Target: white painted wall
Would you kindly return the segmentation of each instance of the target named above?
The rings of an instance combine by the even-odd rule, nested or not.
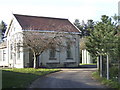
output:
[[[18,35],[18,34],[15,33],[22,32],[22,29],[15,17],[13,15],[13,21],[10,28],[9,27],[9,31],[8,28],[5,34],[7,37],[7,53],[8,57],[7,55],[7,60],[9,64],[7,65],[10,67],[23,68],[23,52],[20,53],[20,59],[17,58],[17,53],[18,52],[14,51],[13,59],[11,59],[11,51],[10,46],[13,42],[14,43],[15,39],[17,41],[15,43],[18,42],[19,39],[23,40],[22,39],[22,35],[20,39]],[[23,50],[22,46],[21,48],[21,52]]]
[[[88,64],[93,63],[92,58],[90,55],[90,53],[85,49],[83,50],[82,51],[82,64]]]
[[[54,60],[49,60],[49,50],[46,51],[42,53],[42,55],[40,57],[40,62],[42,62],[42,65],[47,66],[47,64],[54,63],[58,63],[58,67],[64,67],[64,64],[67,63],[75,63],[73,64],[69,64],[68,67],[77,66],[79,65],[80,61],[79,56],[80,58],[79,54],[80,56],[79,51],[79,37],[78,35],[74,36],[76,37],[76,39],[75,43],[71,46],[72,48],[71,47],[72,55],[73,59],[67,59],[66,49],[65,49],[60,52],[56,52],[56,58],[58,59]],[[29,52],[26,47],[25,49],[24,47],[24,50],[22,46],[21,49],[20,58],[18,61],[17,56],[17,52],[15,53],[16,55],[16,57],[13,57],[13,59],[10,58],[11,53],[10,50],[11,39],[10,36],[7,42],[8,47],[7,48],[8,58],[7,56],[8,60],[7,62],[9,63],[8,66],[19,68],[23,68],[28,66],[29,60]],[[17,35],[17,33],[14,37],[15,40],[17,38],[18,41]]]
[[[9,67],[23,68],[23,66],[24,64],[23,64],[23,55],[25,54],[23,53],[23,47],[20,47],[20,50],[21,52],[20,52],[20,58],[18,59],[17,55],[18,56],[18,54],[16,50],[14,50],[12,51],[13,52],[13,56],[12,56],[13,58],[11,59],[11,43],[14,49],[14,43],[18,43],[19,40],[16,33],[16,35],[14,35],[14,38],[9,38],[9,40],[7,41],[7,45],[8,47],[7,48],[8,57],[7,58],[8,58],[8,62],[9,62]],[[21,37],[22,37],[22,36]],[[22,38],[21,38],[22,39]],[[15,40],[16,40],[16,41]],[[15,41],[15,42],[14,41]],[[16,46],[15,46],[16,47]]]
[[[71,46],[72,48],[71,47],[72,54],[72,58],[74,59],[67,59],[67,56],[66,49],[65,47],[62,51],[61,49],[61,52],[56,52],[56,58],[58,59],[54,60],[49,60],[49,50],[46,51],[42,53],[42,56],[41,54],[40,59],[42,63],[42,65],[47,66],[45,65],[52,63],[50,64],[54,63],[58,63],[61,64],[57,66],[60,67],[64,67],[64,64],[67,63],[71,62],[72,63],[76,63],[74,64],[70,64],[69,67],[74,66],[78,66],[80,62],[79,56],[80,58],[79,49],[79,36],[78,35],[74,36],[76,37],[76,42]]]
[[[4,54],[6,56],[3,56],[3,52],[4,53],[8,52],[7,51],[7,49],[5,48],[1,49],[0,50],[0,66],[8,66],[7,54]],[[4,57],[4,61],[3,58],[3,57]]]
[[[7,42],[6,55],[9,55],[7,56],[6,57],[6,62],[0,64],[2,65],[4,64],[5,66],[5,64],[10,67],[22,68],[27,67],[27,66],[29,62],[29,51],[25,50],[22,46],[21,48],[20,59],[17,58],[17,52],[14,52],[14,53],[16,57],[13,57],[13,59],[10,58],[11,53],[10,48],[11,43],[13,43],[10,41],[19,41],[18,38],[18,34],[15,33],[22,32],[22,29],[17,20],[13,17],[13,19],[14,19],[12,24],[9,30],[7,30],[7,35],[6,33],[7,38]],[[49,60],[49,50],[43,52],[41,56],[40,55],[40,60],[42,63],[42,64],[46,66],[48,62],[49,63],[59,63],[59,66],[64,66],[65,63],[70,63],[68,62],[74,63],[76,63],[72,65],[71,63],[69,66],[78,66],[80,61],[79,46],[79,35],[74,35],[74,36],[76,39],[75,44],[72,45],[72,51],[73,59],[65,59],[67,58],[66,53],[66,49],[62,50],[61,52],[57,52],[56,54],[56,58],[58,59],[54,60]],[[10,38],[13,36],[14,34],[14,38]],[[22,35],[20,39],[23,40],[22,37]],[[2,51],[0,52],[1,54],[2,52]],[[0,60],[2,58],[1,56]],[[69,38],[69,35],[68,36]]]

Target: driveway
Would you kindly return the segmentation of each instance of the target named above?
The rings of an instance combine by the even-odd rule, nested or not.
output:
[[[50,74],[37,79],[38,80],[36,80],[28,87],[31,88],[105,88],[105,86],[101,85],[99,82],[92,78],[92,72],[97,70],[95,69],[97,68],[82,68],[78,69],[61,69],[62,71]]]

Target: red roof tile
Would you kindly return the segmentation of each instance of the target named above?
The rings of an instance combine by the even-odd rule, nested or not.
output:
[[[67,19],[58,18],[44,17],[34,16],[22,15],[14,14],[15,18],[17,19],[23,30],[40,30],[55,31],[62,31],[62,30],[66,32],[81,32]]]

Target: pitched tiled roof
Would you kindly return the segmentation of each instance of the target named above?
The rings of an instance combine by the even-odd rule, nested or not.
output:
[[[46,17],[33,16],[23,15],[14,14],[15,17],[21,26],[23,30],[39,30],[54,31],[62,31],[62,30],[66,32],[81,32],[67,19],[56,18]]]

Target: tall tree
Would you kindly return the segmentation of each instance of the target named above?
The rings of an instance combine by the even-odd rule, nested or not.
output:
[[[2,30],[2,36],[4,36],[5,30],[6,32],[7,27],[6,23],[3,21],[1,21],[0,26],[0,30]],[[4,37],[2,37],[2,38],[3,38]]]
[[[117,59],[118,63],[117,61],[118,65],[118,80],[120,84],[120,46],[119,48],[120,44],[120,28],[117,28],[119,32],[116,34],[116,38],[115,43],[116,41],[116,46],[115,51]],[[117,76],[117,75],[116,74],[116,76]]]
[[[85,35],[85,36],[89,36],[90,34],[90,30],[88,29],[94,30],[94,23],[92,19],[89,19],[87,22],[86,26],[85,24],[85,33],[84,31]]]
[[[120,21],[120,16],[119,16],[116,14],[115,13],[113,17],[112,15],[112,17],[115,22],[115,24],[118,24]]]
[[[90,33],[88,29],[93,29],[94,27],[93,28],[94,24],[94,23],[92,19],[88,20],[86,24],[85,23],[82,19],[82,22],[80,23],[79,19],[76,19],[74,23],[74,24],[77,28],[81,30],[81,35],[82,37],[87,36],[89,36],[89,32]]]
[[[84,28],[83,30],[84,26],[84,23],[81,24],[79,20],[80,19],[75,19],[74,25],[80,30],[81,30],[81,35],[83,38],[84,34]],[[84,21],[83,20],[83,22],[84,22]]]
[[[94,30],[90,29],[90,36],[87,37],[86,46],[88,51],[94,56],[99,56],[101,57],[103,55],[108,55],[110,54],[113,55],[109,52],[113,52],[116,51],[112,48],[115,48],[114,40],[116,39],[115,36],[116,31],[116,27],[114,23],[112,22],[111,18],[107,17],[109,16],[103,15],[102,14],[101,21],[96,23],[94,27]],[[101,62],[100,65],[101,69],[100,70],[100,74],[102,77],[103,73],[103,67],[102,69],[103,65],[105,67],[103,64],[102,58],[100,61]]]
[[[87,22],[87,27],[93,29],[94,27],[94,23],[92,19],[89,19]]]
[[[106,53],[107,51],[106,52],[106,47],[107,43],[112,42],[114,40],[115,30],[116,29],[114,24],[112,23],[111,18],[107,17],[109,16],[103,15],[102,14],[101,22],[96,23],[95,27],[94,25],[94,30],[90,29],[90,36],[87,37],[87,41],[86,46],[87,46],[87,50],[93,54],[93,55],[97,55]],[[109,43],[107,47],[110,47],[110,45]]]

